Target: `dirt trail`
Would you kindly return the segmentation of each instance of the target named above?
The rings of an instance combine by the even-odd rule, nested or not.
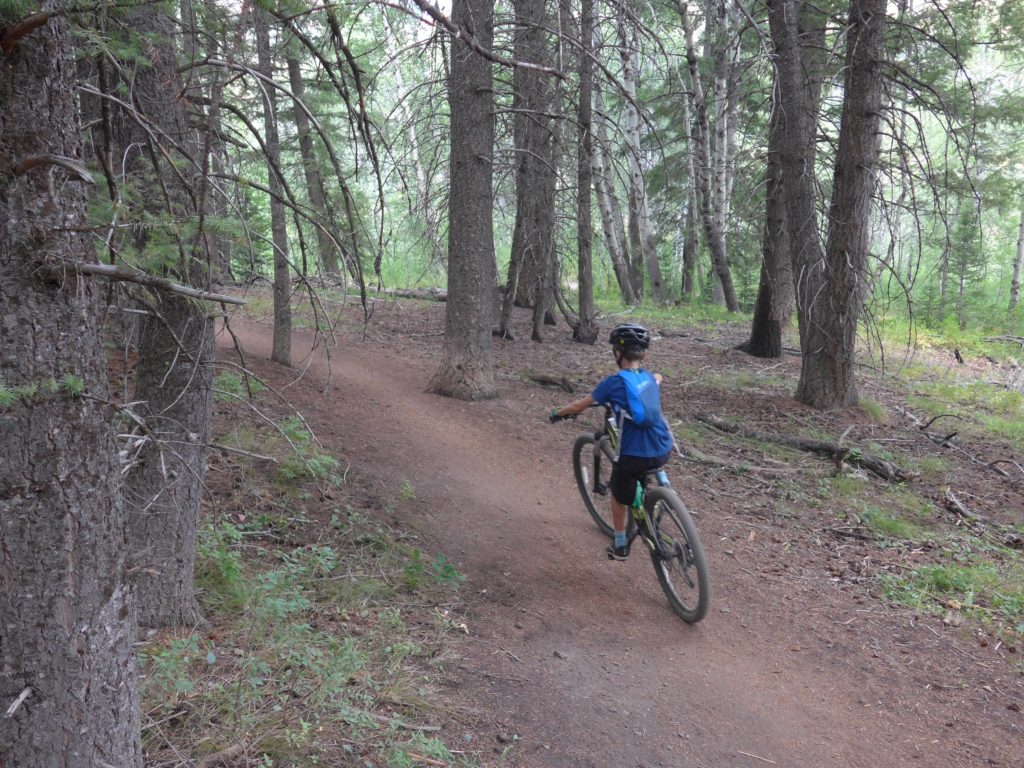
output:
[[[603,559],[604,540],[584,512],[570,475],[569,448],[577,427],[525,428],[523,419],[542,420],[544,405],[504,392],[501,401],[462,403],[424,393],[434,362],[414,355],[397,357],[376,345],[351,344],[333,354],[333,388],[320,395],[328,371],[322,358],[315,356],[302,379],[287,391],[328,448],[395,490],[406,480],[414,490],[417,513],[408,515],[423,535],[469,576],[471,649],[458,672],[452,699],[494,717],[493,735],[518,736],[511,761],[522,766],[788,766],[796,768],[957,765],[911,702],[865,700],[864,674],[840,654],[825,652],[843,627],[793,641],[784,594],[765,604],[754,574],[739,567],[718,542],[721,532],[709,510],[698,520],[709,554],[714,590],[711,614],[697,627],[686,626],[672,614],[642,553],[621,564]],[[263,362],[270,353],[270,329],[236,320],[233,326],[254,366],[274,382],[288,382],[293,374]],[[309,348],[309,336],[296,334],[296,351]],[[230,342],[222,333],[219,343],[225,356]]]

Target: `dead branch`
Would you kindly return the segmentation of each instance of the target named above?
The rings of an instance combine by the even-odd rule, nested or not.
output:
[[[130,282],[158,289],[193,299],[236,305],[245,305],[248,301],[233,296],[204,291],[176,283],[168,279],[108,264],[62,261],[59,265],[50,267],[46,272],[50,279],[59,281],[67,277],[68,272],[86,275],[94,275],[118,282]]]
[[[25,158],[18,162],[14,169],[14,176],[20,176],[35,168],[50,165],[56,165],[67,171],[70,175],[87,184],[95,184],[94,180],[83,163],[75,159],[56,155],[44,155]]]
[[[1015,463],[1008,460],[1000,460],[988,462],[978,458],[962,447],[951,442],[957,433],[955,432],[941,436],[934,435],[927,432],[927,427],[937,419],[949,414],[937,416],[926,423],[905,408],[898,408],[901,413],[916,426],[919,432],[930,441],[943,448],[950,448],[962,454],[974,464],[988,468],[1005,478],[1009,478],[1010,474],[996,465],[1003,463]]]
[[[834,460],[839,464],[844,461],[861,467],[888,481],[895,482],[904,482],[909,478],[904,471],[889,461],[857,449],[845,448],[839,444],[830,442],[747,429],[710,415],[696,415],[697,420],[721,431],[762,442],[769,442],[820,455]]]

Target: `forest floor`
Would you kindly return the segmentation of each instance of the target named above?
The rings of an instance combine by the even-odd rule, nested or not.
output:
[[[949,355],[921,353],[904,375],[890,375],[866,364],[861,382],[865,408],[822,414],[792,400],[800,358],[760,361],[733,350],[747,330],[737,324],[686,328],[659,320],[648,367],[664,374],[663,403],[678,438],[724,465],[673,458],[668,471],[678,492],[696,513],[714,584],[711,612],[698,626],[687,626],[672,613],[642,551],[621,564],[604,559],[604,539],[584,511],[573,481],[569,449],[587,420],[549,425],[549,409],[585,393],[614,367],[606,345],[575,345],[565,325],[548,329],[545,344],[529,342],[528,313],[515,315],[518,342],[494,339],[493,359],[500,399],[470,404],[426,393],[442,349],[443,303],[377,301],[366,328],[358,305],[337,308],[337,343],[328,358],[309,330],[295,331],[294,369],[270,364],[271,324],[255,310],[236,314],[230,323],[249,366],[297,407],[327,452],[339,460],[350,490],[397,530],[409,531],[427,552],[442,552],[467,578],[457,601],[443,608],[454,627],[426,726],[468,764],[487,766],[788,766],[792,768],[922,766],[1024,766],[1024,552],[1024,449],[1017,401],[996,384],[1017,374],[1010,366],[979,358],[958,366]],[[710,414],[762,432],[834,441],[888,458],[911,476],[899,485],[812,454],[720,432],[697,420]],[[542,387],[529,380],[532,372],[567,378],[576,393]],[[217,337],[221,360],[238,361],[231,336]],[[350,750],[353,766],[390,765]],[[330,496],[311,515],[327,528]],[[952,413],[922,431],[920,426],[939,413]],[[604,332],[623,316],[601,317]],[[944,446],[927,437],[956,433]],[[423,764],[445,765],[447,760],[425,757]]]

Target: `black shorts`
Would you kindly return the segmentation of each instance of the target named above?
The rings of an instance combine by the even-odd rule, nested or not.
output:
[[[663,456],[652,458],[629,456],[620,456],[618,460],[613,466],[610,482],[610,488],[615,499],[620,503],[628,506],[632,504],[636,493],[636,484],[649,472],[663,466],[671,456],[671,452]]]

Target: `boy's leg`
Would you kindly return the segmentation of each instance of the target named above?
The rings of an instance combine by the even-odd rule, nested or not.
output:
[[[625,560],[629,552],[626,535],[627,517],[627,506],[631,503],[636,485],[636,479],[632,470],[629,457],[620,457],[619,461],[614,465],[610,482],[611,494],[610,501],[614,534],[614,540],[606,551],[609,558],[615,560]],[[629,502],[621,502],[620,498],[628,498]]]

